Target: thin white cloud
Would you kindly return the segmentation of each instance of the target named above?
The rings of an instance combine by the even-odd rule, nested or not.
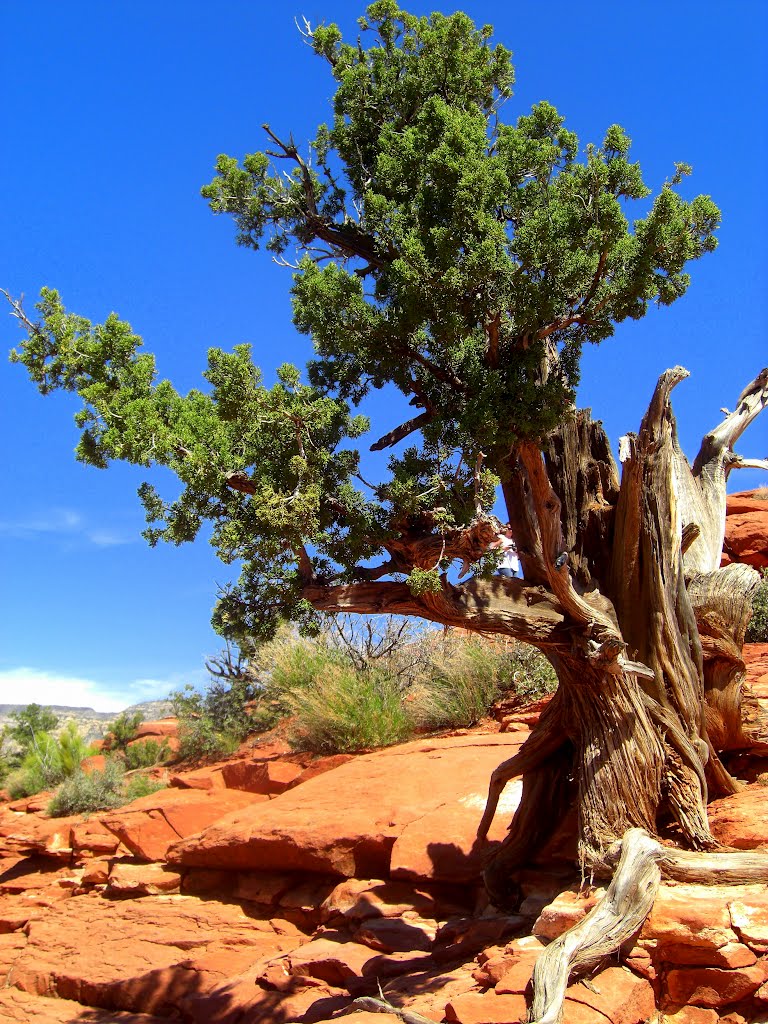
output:
[[[137,538],[135,533],[122,531],[107,527],[94,527],[88,524],[79,513],[71,509],[62,508],[50,510],[44,515],[22,520],[0,520],[0,534],[18,540],[36,540],[41,534],[58,536],[69,541],[80,540],[102,547],[122,545],[134,542]]]
[[[166,698],[171,690],[182,688],[178,680],[139,679],[125,684],[108,684],[95,680],[43,671],[28,666],[0,670],[0,704],[21,704],[36,703],[43,706],[52,705],[75,707],[89,707],[96,711],[109,712],[118,712],[133,704],[151,700],[161,700]]]

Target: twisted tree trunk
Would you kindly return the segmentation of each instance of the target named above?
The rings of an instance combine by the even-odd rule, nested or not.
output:
[[[512,522],[519,533],[526,577],[553,592],[564,613],[563,630],[571,641],[547,649],[559,677],[558,695],[518,754],[494,772],[479,835],[485,837],[504,783],[523,773],[523,796],[504,843],[492,853],[485,879],[493,901],[507,906],[515,896],[515,872],[539,850],[574,800],[579,812],[579,857],[585,874],[609,874],[615,861],[616,844],[626,835],[644,835],[651,854],[628,861],[621,912],[614,910],[609,931],[596,936],[605,923],[588,925],[563,940],[569,955],[541,963],[531,1020],[557,1021],[569,972],[618,946],[642,921],[653,901],[648,883],[638,885],[662,858],[654,838],[670,826],[684,848],[701,851],[719,848],[708,828],[706,807],[710,792],[722,795],[739,789],[720,759],[721,752],[753,746],[758,739],[745,733],[741,715],[742,645],[758,574],[744,565],[718,569],[723,541],[726,479],[731,468],[748,463],[732,453],[732,445],[768,401],[768,372],[764,371],[741,395],[735,412],[707,436],[692,469],[680,452],[670,398],[673,387],[688,374],[678,367],[661,376],[638,434],[621,439],[623,470],[620,484],[601,428],[581,412],[551,439],[543,461],[531,449],[521,448],[508,459],[505,487]],[[768,858],[758,858],[749,870],[768,880]],[[669,873],[682,870],[670,853],[665,860]]]

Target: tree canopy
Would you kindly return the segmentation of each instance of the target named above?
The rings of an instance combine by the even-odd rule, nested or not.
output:
[[[207,522],[220,559],[243,564],[240,579],[221,596],[214,622],[225,635],[268,635],[282,616],[311,622],[306,585],[407,578],[413,592],[439,588],[439,574],[453,559],[481,561],[487,545],[462,534],[492,504],[510,447],[524,439],[538,443],[572,411],[582,346],[607,340],[623,320],[642,317],[651,303],[670,304],[686,292],[688,263],[714,248],[719,211],[707,195],[685,202],[677,188],[690,169],[679,163],[652,202],[623,128],[608,125],[602,141],[582,148],[555,108],[544,101],[511,120],[513,73],[509,52],[463,14],[412,17],[393,0],[376,0],[361,19],[359,40],[345,43],[335,25],[307,28],[307,39],[336,82],[332,118],[305,147],[265,126],[268,147],[242,159],[219,156],[214,180],[202,190],[213,211],[234,216],[240,245],[266,248],[293,270],[293,323],[311,338],[315,352],[304,377],[290,364],[278,368],[276,385],[267,388],[247,346],[209,350],[205,388],[181,396],[156,370],[139,337],[114,314],[98,326],[66,311],[56,291],[43,291],[39,319],[14,357],[24,363],[43,394],[59,387],[80,394],[78,459],[101,468],[116,459],[170,467],[183,485],[180,494],[168,501],[150,483],[141,486],[149,543],[191,541]],[[366,483],[355,443],[370,427],[356,411],[371,390],[394,384],[418,411],[407,423],[393,423],[371,446],[381,451],[412,435],[414,443],[390,458],[388,479]],[[413,556],[403,538],[419,528],[441,539],[426,558]]]

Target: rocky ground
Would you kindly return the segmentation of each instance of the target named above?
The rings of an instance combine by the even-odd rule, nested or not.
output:
[[[318,758],[292,753],[279,743],[245,748],[228,762],[170,775],[170,787],[117,810],[83,818],[47,819],[44,797],[4,804],[0,811],[0,1019],[13,1021],[153,1024],[168,1017],[201,1024],[332,1020],[371,995],[438,1021],[468,1024],[511,1024],[525,1018],[531,970],[541,948],[586,913],[603,891],[579,883],[564,859],[572,839],[567,823],[543,864],[526,878],[521,913],[509,917],[486,905],[479,878],[483,853],[472,845],[491,770],[521,745],[538,710],[534,707],[483,729],[430,738],[365,755]],[[567,990],[565,1024],[632,1024],[656,1019],[688,1024],[768,1020],[768,888],[758,885],[711,887],[667,883],[631,951]],[[741,794],[710,805],[712,829],[722,842],[740,849],[768,849],[768,789],[757,778],[764,766],[752,763],[751,782]],[[748,647],[750,688],[768,703],[768,644]],[[514,784],[507,791],[490,838],[500,840],[519,793]],[[354,1024],[387,1024],[398,1016],[356,1011]],[[145,735],[168,732],[172,723],[145,724]]]
[[[525,1019],[533,964],[546,944],[582,917],[603,894],[572,872],[573,822],[565,822],[540,865],[523,878],[524,902],[515,916],[488,906],[480,882],[483,853],[473,842],[492,769],[519,748],[541,708],[535,706],[475,730],[422,739],[374,753],[320,758],[292,753],[278,741],[245,747],[228,762],[169,775],[169,787],[122,808],[84,818],[48,819],[45,795],[0,806],[0,1020],[40,1024],[157,1024],[170,1018],[194,1024],[321,1023],[352,1013],[354,1024],[407,1024],[407,1013],[464,1024],[512,1024]],[[718,1024],[768,1021],[768,886],[756,885],[708,887],[668,882],[631,948],[567,990],[564,1024]],[[711,830],[728,847],[768,850],[768,763],[746,758],[734,770],[749,783],[741,793],[710,805]],[[768,712],[768,643],[745,648],[752,704]],[[500,841],[519,796],[519,782],[506,790],[489,839]],[[173,721],[144,724],[143,737],[173,734]],[[382,998],[405,1014],[371,1012],[365,998]],[[766,530],[753,558],[764,555]]]

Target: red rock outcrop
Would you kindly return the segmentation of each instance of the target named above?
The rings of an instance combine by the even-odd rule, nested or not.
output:
[[[741,492],[727,497],[725,536],[723,556],[723,565],[732,562],[743,562],[759,569],[768,566],[768,488],[762,488],[756,491]]]
[[[288,792],[268,804],[256,804],[221,820],[199,835],[176,844],[168,850],[168,860],[176,865],[236,869],[297,870],[348,877],[382,877],[393,876],[451,882],[466,882],[478,879],[481,866],[480,853],[472,848],[478,817],[485,803],[488,778],[497,764],[518,749],[526,733],[468,735],[422,740],[359,757]],[[504,815],[511,815],[517,790],[509,786],[493,838],[501,839],[505,829]]]
[[[513,752],[527,735],[525,713],[504,733],[470,733],[427,739],[362,756],[318,759],[288,753],[280,746],[244,749],[231,761],[192,772],[177,771],[174,787],[91,819],[45,819],[45,800],[0,807],[0,987],[0,1019],[38,1024],[156,1024],[171,1017],[193,1024],[324,1024],[351,1008],[355,998],[380,995],[435,1022],[515,1024],[526,1018],[533,965],[547,943],[584,915],[603,895],[562,870],[534,870],[521,877],[524,900],[518,915],[503,915],[486,906],[478,883],[481,860],[472,840],[493,766]],[[738,1024],[765,1019],[768,1008],[768,888],[756,885],[711,887],[665,884],[634,946],[623,958],[567,989],[563,1024],[637,1024],[664,1019],[667,1024]],[[768,788],[757,783],[710,806],[712,828],[722,841],[744,849],[768,846]],[[768,669],[768,645],[745,651],[750,683],[757,696]],[[517,789],[512,783],[493,829],[499,839],[515,805]],[[398,1016],[355,1011],[352,1024],[385,1024]]]

